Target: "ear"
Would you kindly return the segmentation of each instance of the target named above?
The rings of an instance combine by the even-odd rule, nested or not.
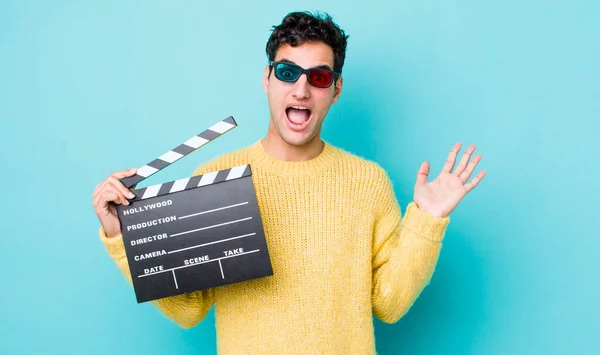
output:
[[[263,89],[265,93],[267,93],[269,78],[269,71],[270,67],[269,66],[265,66],[263,78]]]
[[[341,75],[336,81],[334,90],[334,94],[332,103],[336,103],[340,96],[342,92],[343,81],[343,77]]]

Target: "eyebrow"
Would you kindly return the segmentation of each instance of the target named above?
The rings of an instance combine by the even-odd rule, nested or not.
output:
[[[307,69],[325,69],[330,71],[334,71],[333,70],[329,65],[320,65],[315,67],[309,68]],[[277,61],[281,62],[288,63],[300,66],[299,65],[293,61],[285,58],[283,58]]]

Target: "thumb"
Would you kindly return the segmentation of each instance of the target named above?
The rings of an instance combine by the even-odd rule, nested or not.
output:
[[[421,165],[418,172],[417,177],[417,184],[423,184],[427,183],[427,180],[430,168],[428,161],[424,161]]]

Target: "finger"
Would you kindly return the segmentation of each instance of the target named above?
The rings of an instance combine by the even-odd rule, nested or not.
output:
[[[427,180],[430,168],[428,161],[424,161],[421,165],[418,172],[417,177],[417,184],[423,184],[427,183]]]
[[[101,183],[97,185],[95,190],[93,194],[93,198],[96,199],[99,195],[100,197],[104,189],[107,184],[107,180],[106,179],[101,182]]]
[[[458,153],[461,147],[461,143],[459,142],[453,146],[442,169],[442,173],[443,172],[451,173],[452,169],[454,166],[456,159]]]
[[[92,195],[92,199],[96,199],[95,198],[98,194],[98,193],[101,188],[102,185],[103,187],[103,185],[104,180],[103,182],[102,182],[97,185],[96,186],[94,190]]]
[[[103,194],[99,194],[94,200],[93,204],[95,212],[99,215],[102,213],[106,213],[110,209],[108,207],[110,203],[111,202],[106,199],[113,199],[116,197],[112,196],[104,196]]]
[[[116,191],[112,190],[114,194],[116,194],[118,197],[119,198],[113,201],[111,201],[115,204],[120,204],[126,206],[130,205],[129,199],[119,191]],[[109,204],[110,206],[110,203]]]
[[[121,197],[117,192],[116,190],[104,190],[98,198],[98,206],[100,209],[104,209],[108,204],[112,202],[116,204],[121,204]]]
[[[120,179],[126,177],[132,176],[137,172],[137,168],[132,168],[130,169],[124,170],[117,172],[112,173],[110,176]]]
[[[106,180],[107,185],[110,185],[115,187],[123,194],[127,196],[132,196],[131,199],[133,195],[129,189],[117,178],[113,176],[109,176]]]
[[[116,204],[129,205],[129,202],[125,195],[116,187],[110,183],[108,183],[103,190],[99,196],[97,205],[99,209],[104,209],[112,202]]]
[[[94,199],[93,203],[94,209],[98,215],[102,211],[108,211],[111,203],[121,204],[124,199],[126,201],[125,197],[118,193],[118,191],[112,187],[109,187],[98,194]]]
[[[131,199],[135,197],[135,195],[120,182],[120,181],[113,177],[111,177],[107,182],[107,184],[113,187],[119,191],[119,193],[126,197],[126,198]]]
[[[475,188],[478,184],[483,178],[485,176],[486,172],[484,169],[483,171],[479,172],[471,181],[464,185],[466,190],[466,192],[468,192]]]
[[[471,155],[475,149],[475,145],[471,145],[464,153],[460,161],[455,170],[454,174],[460,176],[463,172],[467,166],[468,163]]]
[[[474,156],[474,157],[469,163],[466,169],[459,176],[462,182],[465,183],[470,177],[472,173],[477,165],[481,160],[482,156],[479,154]]]
[[[133,168],[121,171],[112,173],[108,178],[104,180],[99,184],[96,187],[93,193],[93,198],[99,194],[106,184],[106,181],[112,177],[116,178],[117,179],[122,179],[120,178],[131,176],[137,173],[137,168]]]

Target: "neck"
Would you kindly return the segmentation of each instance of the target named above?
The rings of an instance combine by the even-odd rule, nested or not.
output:
[[[315,136],[312,140],[303,145],[292,145],[283,140],[278,134],[269,132],[261,142],[264,149],[269,155],[278,160],[290,162],[298,162],[307,161],[316,158],[324,150],[324,144],[321,140],[319,135]]]

